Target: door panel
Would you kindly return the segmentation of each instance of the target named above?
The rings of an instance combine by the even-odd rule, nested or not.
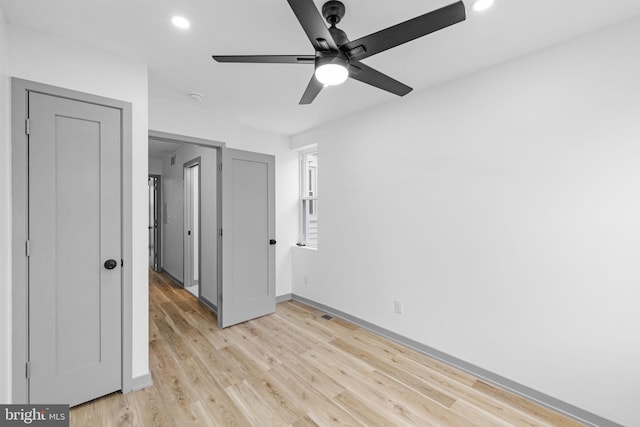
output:
[[[121,245],[120,144],[121,126],[120,111],[116,109],[37,93],[29,93],[30,134],[29,139],[29,236],[31,253],[29,259],[29,357],[31,365],[30,403],[65,403],[75,405],[121,389]],[[116,268],[109,270],[102,265],[108,259],[117,260]]]
[[[275,239],[275,160],[273,156],[223,148],[222,199],[223,204],[222,221],[223,234],[222,241],[222,284],[218,304],[218,322],[222,328],[275,312],[275,246],[270,244],[270,239]]]

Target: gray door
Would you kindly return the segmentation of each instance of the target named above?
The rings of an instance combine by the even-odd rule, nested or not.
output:
[[[63,403],[75,405],[121,389],[121,175],[120,171],[121,123],[120,110],[108,107],[31,92],[29,96],[30,133],[29,138],[29,353],[30,367],[29,398],[31,403]],[[114,260],[107,269],[106,260]]]
[[[275,160],[273,156],[224,148],[222,152],[222,279],[218,301],[218,323],[222,328],[275,312],[275,245],[275,215]]]

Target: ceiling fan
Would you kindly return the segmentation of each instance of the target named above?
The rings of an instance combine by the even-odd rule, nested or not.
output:
[[[213,55],[213,59],[219,62],[246,63],[268,63],[313,64],[316,70],[301,99],[299,104],[311,104],[325,86],[341,84],[349,77],[400,96],[408,94],[412,88],[360,62],[363,59],[465,20],[466,16],[464,4],[460,1],[350,42],[346,33],[336,27],[345,14],[345,7],[342,2],[333,0],[327,2],[323,5],[322,14],[330,26],[326,26],[312,0],[287,0],[316,51],[314,55],[271,55],[227,56]]]

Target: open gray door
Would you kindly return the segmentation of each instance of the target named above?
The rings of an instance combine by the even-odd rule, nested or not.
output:
[[[122,122],[119,109],[32,92],[29,96],[29,240],[27,250],[29,262],[29,399],[31,403],[56,403],[76,405],[121,389],[121,286],[121,176],[120,167]]]
[[[226,327],[275,312],[275,160],[274,156],[224,148],[222,152],[222,273],[222,285],[219,289],[218,300],[218,323],[220,327]]]

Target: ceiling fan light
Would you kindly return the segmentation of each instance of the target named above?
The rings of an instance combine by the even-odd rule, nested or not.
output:
[[[318,81],[323,84],[329,86],[339,85],[345,82],[349,75],[347,68],[342,65],[333,63],[318,66],[315,71],[315,76]]]
[[[493,5],[494,1],[495,0],[476,0],[473,5],[473,7],[476,12],[480,12],[488,9]]]

